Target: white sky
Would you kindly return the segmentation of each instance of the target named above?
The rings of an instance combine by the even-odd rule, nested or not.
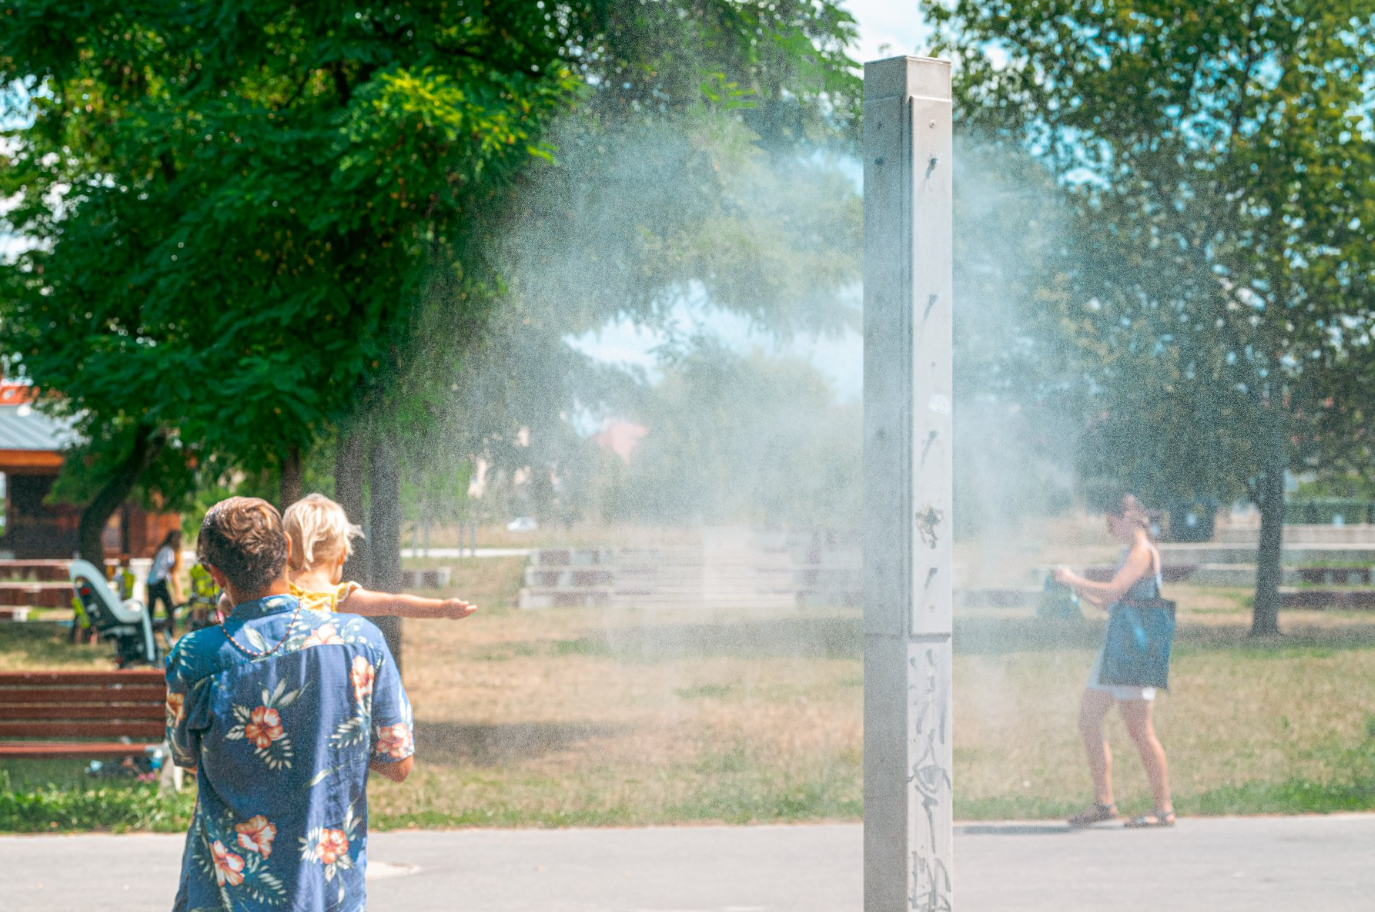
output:
[[[852,55],[859,63],[905,54],[922,53],[925,31],[917,0],[849,0],[842,4],[857,20],[859,27],[859,40]]]

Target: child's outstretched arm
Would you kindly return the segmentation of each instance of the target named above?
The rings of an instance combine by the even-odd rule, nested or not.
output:
[[[462,619],[475,612],[478,607],[460,599],[435,599],[406,594],[398,594],[379,592],[358,588],[353,591],[339,604],[338,609],[343,612],[367,616],[381,615],[433,619]]]

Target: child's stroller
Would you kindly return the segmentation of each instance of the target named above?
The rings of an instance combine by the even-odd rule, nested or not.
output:
[[[70,575],[76,596],[89,621],[91,629],[106,638],[114,641],[118,666],[122,668],[137,664],[157,666],[162,657],[162,652],[155,640],[148,612],[140,601],[132,599],[121,602],[110,588],[103,572],[87,561],[77,560],[70,565]]]

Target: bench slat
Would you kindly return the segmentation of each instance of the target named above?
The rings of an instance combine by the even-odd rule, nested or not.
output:
[[[165,706],[161,701],[155,704],[151,703],[120,705],[39,704],[12,705],[0,703],[0,720],[57,720],[61,721],[82,720],[161,720],[165,718]]]
[[[93,742],[16,742],[12,743],[0,742],[0,757],[16,757],[40,759],[57,759],[62,758],[85,759],[119,758],[129,756],[143,756],[146,752],[145,745],[114,742],[103,743]]]
[[[166,693],[165,687],[159,683],[155,685],[139,685],[116,688],[96,686],[64,686],[21,688],[0,688],[0,704],[24,704],[64,702],[69,703],[99,703],[104,705],[130,703],[155,703],[160,705],[165,701]]]
[[[110,685],[114,684],[135,685],[164,684],[164,672],[160,669],[138,669],[121,671],[34,671],[0,672],[0,687],[31,685]]]
[[[165,735],[164,724],[151,721],[75,721],[71,722],[57,721],[0,721],[0,737],[106,737],[155,738],[160,740]]]

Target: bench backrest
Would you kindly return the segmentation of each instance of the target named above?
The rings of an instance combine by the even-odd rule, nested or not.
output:
[[[162,670],[140,669],[123,671],[0,672],[0,739],[96,739],[126,738],[135,743],[156,743],[163,740],[165,728],[165,682]]]

